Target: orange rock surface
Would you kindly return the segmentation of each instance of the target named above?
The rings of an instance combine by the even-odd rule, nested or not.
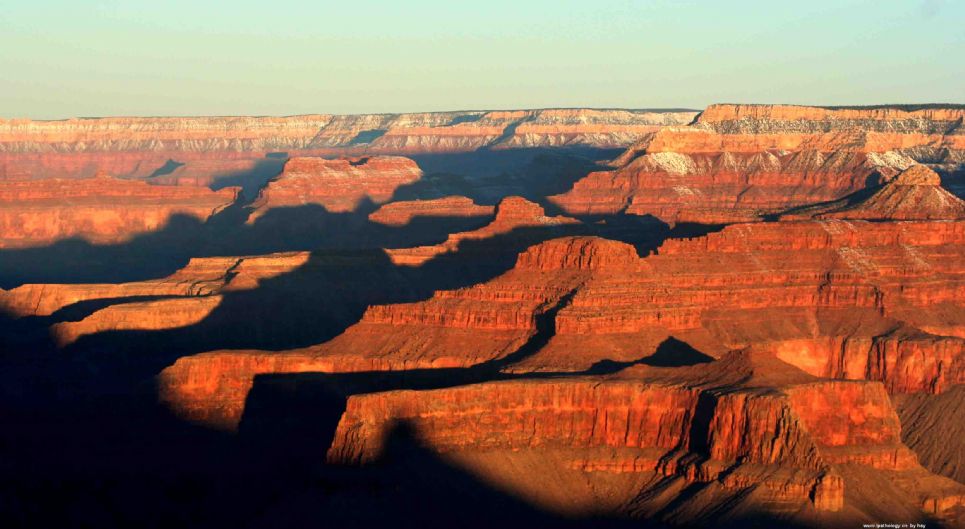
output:
[[[388,201],[398,187],[415,182],[423,175],[415,161],[402,157],[378,156],[358,158],[329,160],[321,158],[293,158],[286,163],[283,172],[269,183],[261,192],[256,201],[257,208],[253,220],[273,208],[318,204],[328,212],[341,213],[354,211],[365,199],[377,204]]]
[[[0,181],[0,247],[33,246],[73,237],[79,237],[93,242],[110,243],[123,241],[138,233],[157,230],[163,227],[173,215],[187,215],[203,221],[232,203],[236,199],[237,187],[213,191],[205,188],[151,185],[141,181],[125,180],[104,176],[92,178],[68,180]]]
[[[586,370],[606,362],[638,362],[653,355],[670,336],[690,344],[709,357],[748,347],[770,353],[818,377],[881,380],[891,392],[939,392],[964,381],[961,301],[965,226],[959,222],[858,223],[841,220],[737,225],[698,239],[666,242],[656,254],[640,259],[631,245],[595,238],[563,238],[538,245],[521,254],[514,269],[487,283],[454,291],[442,291],[426,302],[369,307],[361,321],[328,343],[275,356],[296,355],[296,364],[327,372],[372,371],[471,366],[508,357],[551,325],[552,333],[532,355],[506,367],[513,372]],[[170,369],[172,374],[187,369],[210,376],[212,393],[193,401],[189,408],[210,403],[243,402],[243,396],[219,396],[220,378],[238,374],[207,365],[207,356],[181,360]],[[218,362],[247,362],[246,355],[225,353]],[[179,389],[167,388],[175,408]],[[244,374],[248,381],[261,371]],[[292,366],[280,357],[271,361]]]
[[[125,283],[75,284],[27,284],[8,290],[0,290],[0,308],[15,317],[34,316],[48,316],[72,304],[93,300],[117,300],[120,304],[125,298],[142,297],[188,297],[207,296],[218,293],[257,288],[259,281],[290,272],[309,261],[309,252],[294,252],[261,256],[194,258],[183,268],[171,275],[160,279]]]
[[[866,199],[854,203],[846,198],[836,202],[806,208],[788,215],[782,218],[826,218],[880,220],[953,220],[965,218],[965,202],[941,187],[941,180],[938,174],[923,165],[913,165],[888,182]]]
[[[413,266],[421,265],[431,259],[448,252],[455,252],[464,241],[485,241],[495,236],[507,234],[519,229],[555,227],[578,224],[577,220],[563,216],[548,217],[542,207],[521,197],[505,197],[495,208],[495,217],[489,224],[476,230],[451,234],[445,241],[437,245],[395,249],[387,249],[386,252],[394,264]],[[483,248],[479,252],[486,252]]]
[[[382,206],[368,217],[371,221],[391,226],[405,226],[417,218],[436,217],[485,217],[494,215],[495,208],[491,206],[477,205],[470,198],[459,196],[450,196],[442,198],[429,200],[395,201]]]
[[[906,110],[896,108],[832,109],[812,107],[737,105],[713,105],[703,112],[691,127],[668,127],[644,137],[613,162],[616,170],[591,174],[574,185],[573,189],[552,199],[568,213],[580,215],[626,213],[655,216],[667,222],[727,223],[753,219],[793,207],[835,200],[889,179],[918,160],[955,166],[965,163],[965,130],[961,125],[963,110],[956,108],[933,108]]]
[[[457,461],[459,452],[486,453],[510,452],[539,453],[562,451],[565,464],[586,470],[593,481],[595,473],[651,473],[669,480],[709,484],[731,492],[755,490],[761,495],[754,500],[769,504],[768,510],[796,511],[805,508],[821,511],[843,511],[843,519],[855,515],[845,494],[861,497],[860,482],[849,468],[862,467],[908,497],[911,507],[951,517],[964,500],[961,485],[932,476],[919,467],[914,454],[900,443],[898,417],[881,385],[863,382],[833,382],[817,380],[767,355],[738,353],[704,366],[672,369],[635,367],[612,376],[508,381],[429,391],[392,391],[350,397],[328,454],[329,461],[355,464],[379,459],[395,425],[403,422],[416,433],[420,443]],[[642,499],[661,489],[657,478],[637,494],[638,508],[656,511],[669,500]],[[722,504],[729,495],[722,494],[701,500],[682,496],[677,502]],[[907,485],[928,483],[927,492]],[[905,481],[889,479],[893,472],[904,476]]]
[[[309,149],[367,147],[373,152],[447,152],[471,150],[493,144],[510,147],[556,146],[573,144],[606,147],[624,146],[646,133],[667,125],[685,125],[697,114],[692,111],[675,112],[578,109],[546,109],[540,110],[418,113],[412,114],[312,115],[284,117],[109,118],[54,121],[0,120],[0,152],[151,151],[283,151]]]

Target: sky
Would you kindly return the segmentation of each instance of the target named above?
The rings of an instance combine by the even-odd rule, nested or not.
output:
[[[773,1],[488,0],[481,2],[450,0],[371,1],[277,0],[271,2],[182,0],[146,1],[10,0],[0,12],[0,117],[46,119],[118,115],[288,115],[314,113],[366,113],[566,107],[629,108],[702,108],[714,102],[779,103],[831,105],[944,102],[965,104],[965,0]]]

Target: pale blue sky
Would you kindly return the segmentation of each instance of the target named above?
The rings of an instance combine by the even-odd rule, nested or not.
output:
[[[344,113],[587,106],[635,108],[676,107],[700,108],[714,102],[849,104],[936,102],[965,103],[965,0],[771,2],[767,1],[491,0],[480,2],[412,0],[398,2],[281,0],[270,2],[140,1],[10,0],[0,12],[0,117],[62,118],[71,116]]]

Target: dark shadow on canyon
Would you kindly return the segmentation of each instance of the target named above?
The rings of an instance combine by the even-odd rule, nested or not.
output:
[[[618,361],[606,359],[594,363],[587,372],[589,374],[602,375],[615,373],[633,365],[647,365],[657,367],[685,367],[714,361],[714,358],[694,348],[689,344],[674,337],[670,336],[658,345],[654,352],[637,360],[625,361]]]

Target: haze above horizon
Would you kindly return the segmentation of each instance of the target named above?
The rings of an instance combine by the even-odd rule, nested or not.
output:
[[[490,1],[483,7],[431,0],[416,0],[391,6],[368,0],[350,3],[278,0],[269,7],[242,1],[225,8],[213,2],[170,1],[163,4],[108,0],[80,6],[65,0],[40,0],[9,5],[0,14],[0,58],[0,117],[52,119],[82,116],[257,115],[331,114],[571,107],[620,108],[702,108],[714,102],[855,105],[890,103],[965,103],[965,3],[948,1],[817,1],[780,10],[765,2],[656,1],[534,2]]]

